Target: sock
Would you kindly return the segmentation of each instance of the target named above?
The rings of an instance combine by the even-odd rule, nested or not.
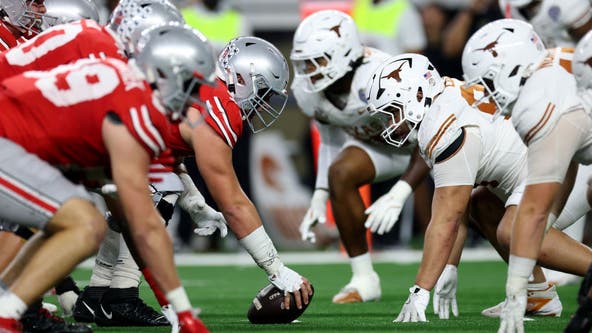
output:
[[[94,286],[98,287],[110,285],[113,275],[113,268],[116,263],[119,252],[119,244],[120,234],[110,229],[108,229],[102,244],[97,255],[90,280],[89,286]]]
[[[529,291],[541,291],[546,289],[549,288],[549,284],[545,281],[546,282],[536,283],[529,283],[527,287]]]
[[[139,286],[140,282],[141,273],[138,266],[132,256],[122,235],[120,239],[119,253],[116,264],[113,270],[113,277],[110,286],[112,288],[130,288]]]
[[[370,255],[367,251],[367,253],[350,258],[351,265],[353,274],[354,277],[358,276],[369,275],[374,272]]]
[[[0,296],[0,317],[7,318],[11,318],[20,319],[27,308],[27,305],[16,295],[9,290]]]
[[[173,307],[173,308],[177,313],[191,310],[191,305],[189,301],[188,297],[183,287],[179,286],[166,294],[166,298]]]

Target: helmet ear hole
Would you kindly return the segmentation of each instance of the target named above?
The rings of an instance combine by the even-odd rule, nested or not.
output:
[[[424,96],[422,87],[420,86],[417,91],[416,97],[418,102],[421,102],[422,98],[423,100],[423,96]]]

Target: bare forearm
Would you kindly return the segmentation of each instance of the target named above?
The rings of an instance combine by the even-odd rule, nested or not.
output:
[[[462,253],[467,234],[467,226],[465,223],[461,223],[459,226],[455,242],[448,260],[447,264],[452,264],[450,265],[458,266]]]
[[[230,228],[238,239],[241,239],[253,232],[256,229],[262,225],[260,217],[254,205],[250,201],[247,203],[235,204],[226,209],[222,209],[222,211]]]
[[[449,258],[457,235],[458,227],[455,221],[451,221],[436,223],[432,220],[426,232],[424,244],[424,250],[422,259],[416,279],[416,284],[421,287],[427,290],[431,290],[435,285]]]
[[[412,154],[410,163],[405,173],[401,176],[401,180],[406,182],[414,189],[424,180],[429,173],[430,169],[416,149],[416,151]]]

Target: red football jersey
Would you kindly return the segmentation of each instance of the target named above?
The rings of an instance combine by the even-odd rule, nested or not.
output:
[[[135,70],[125,63],[116,59],[83,59],[69,65],[63,65],[49,71],[31,71],[5,79],[0,86],[0,135],[13,141],[53,165],[75,165],[81,167],[108,166],[109,157],[102,138],[102,123],[107,113],[114,112],[131,133],[152,158],[159,155],[166,149],[163,137],[169,129],[169,124],[162,108],[157,102],[148,83],[137,75]]]
[[[202,115],[206,121],[231,148],[233,148],[241,135],[243,127],[243,122],[240,109],[228,91],[225,83],[221,80],[217,78],[215,87],[207,86],[204,85],[200,91],[200,100],[204,102],[205,106],[197,104],[193,106],[199,109]]]
[[[127,61],[116,39],[108,30],[92,20],[82,20],[73,23],[55,26],[7,51],[0,54],[0,80],[30,70],[47,70],[62,64],[70,63],[83,58],[102,58],[109,57]]]
[[[199,110],[208,125],[233,149],[241,134],[242,134],[243,124],[240,109],[231,96],[224,82],[217,78],[215,87],[205,85],[200,88],[200,99],[205,104],[195,104],[192,106]],[[181,136],[178,126],[173,126],[166,139],[167,146],[172,149],[174,156],[182,156],[193,155],[193,148],[185,142]]]

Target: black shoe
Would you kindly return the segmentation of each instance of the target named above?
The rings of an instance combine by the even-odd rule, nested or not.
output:
[[[95,315],[99,308],[99,303],[102,296],[110,287],[96,287],[86,286],[83,290],[79,295],[74,307],[73,312],[73,317],[77,322],[88,323],[93,323],[95,320]]]
[[[67,323],[61,318],[53,315],[43,308],[31,308],[25,312],[20,321],[23,326],[23,333],[44,333],[48,332],[57,333],[92,333],[91,327],[83,324],[75,323]]]
[[[110,288],[103,296],[99,305],[99,309],[95,314],[95,321],[98,326],[169,326],[171,325],[164,315],[158,312],[143,302],[139,297],[138,287],[134,288]]]
[[[575,315],[571,318],[569,323],[564,332],[567,333],[577,333],[590,332],[592,325],[592,300],[586,298],[584,302],[580,305]]]

